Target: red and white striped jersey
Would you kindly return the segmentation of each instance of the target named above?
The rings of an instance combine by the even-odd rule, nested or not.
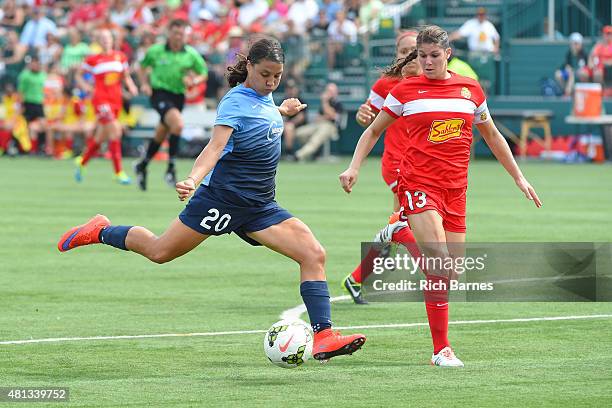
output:
[[[84,70],[92,73],[95,81],[92,102],[96,104],[104,103],[117,104],[121,105],[122,97],[121,85],[124,72],[128,70],[128,65],[127,58],[123,52],[119,51],[110,51],[109,53],[92,55],[85,58],[82,66]]]
[[[386,129],[384,140],[384,152],[382,160],[382,165],[392,168],[398,168],[402,158],[403,152],[406,147],[407,140],[405,127],[400,121],[396,121]],[[371,89],[368,100],[371,108],[377,113],[382,109],[385,99],[389,93],[402,79],[400,78],[385,76],[381,76],[374,84]]]
[[[466,77],[451,73],[451,78],[443,80],[432,80],[423,75],[405,79],[392,89],[385,100],[383,109],[395,118],[404,117],[401,121],[407,133],[408,141],[401,167],[401,175],[415,182],[447,188],[461,188],[467,186],[467,175],[472,139],[472,125],[488,121],[490,117],[484,93],[478,82]]]

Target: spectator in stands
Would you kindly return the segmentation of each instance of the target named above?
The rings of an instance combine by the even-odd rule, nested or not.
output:
[[[208,11],[212,16],[216,16],[221,8],[222,6],[218,0],[192,0],[189,6],[189,20],[191,23],[195,23],[199,21],[201,11],[204,10]]]
[[[38,50],[38,54],[39,60],[44,70],[48,71],[48,68],[52,65],[59,63],[63,51],[63,47],[58,37],[50,32],[46,35],[47,46],[43,47]]]
[[[319,38],[323,38],[327,36],[328,28],[329,28],[330,20],[328,17],[328,13],[322,7],[319,11],[318,15],[313,22],[309,30],[310,34],[314,37]]]
[[[364,0],[359,10],[359,21],[362,27],[370,27],[373,22],[377,20],[380,13],[384,7],[384,3],[380,0]]]
[[[45,116],[43,107],[44,95],[44,86],[47,75],[43,70],[39,60],[37,56],[28,56],[27,68],[20,73],[18,79],[18,91],[21,96],[23,104],[23,114],[28,124],[30,139],[38,141],[38,152],[42,152],[40,148],[45,136]],[[46,154],[52,154],[52,146],[47,144],[46,149]]]
[[[449,40],[452,41],[462,38],[466,38],[468,47],[471,52],[498,54],[500,37],[495,27],[487,18],[486,9],[482,7],[478,8],[476,17],[468,20],[458,30],[449,36]]]
[[[63,49],[60,62],[63,72],[67,72],[79,66],[87,55],[91,53],[89,45],[82,41],[81,40],[81,35],[78,29],[71,27],[68,31],[69,42]]]
[[[23,61],[26,48],[21,46],[20,47],[18,34],[14,31],[9,31],[5,34],[6,38],[6,42],[3,47],[0,56],[0,60],[5,66],[4,73],[2,76],[2,85],[9,83],[16,86],[17,78],[23,66]]]
[[[239,4],[238,24],[246,31],[250,31],[251,25],[257,20],[267,14],[269,8],[268,3],[264,0],[238,0]]]
[[[320,10],[326,13],[326,19],[328,23],[334,20],[336,15],[338,11],[342,10],[343,6],[341,1],[333,0],[323,0]]]
[[[602,30],[603,39],[596,44],[591,51],[588,64],[592,75],[592,80],[603,84],[604,88],[606,88],[605,93],[608,94],[612,91],[612,25],[606,25]]]
[[[47,34],[50,33],[57,35],[57,26],[53,21],[46,17],[46,8],[41,6],[33,8],[31,17],[27,22],[24,27],[20,37],[20,43],[29,49],[38,49],[47,46]]]
[[[128,25],[134,29],[135,35],[140,35],[148,30],[151,25],[156,21],[152,12],[144,0],[132,0],[130,3],[130,7],[128,11]],[[158,29],[165,24],[162,20],[163,16],[158,20],[156,25]]]
[[[8,31],[16,31],[20,30],[24,23],[25,15],[24,11],[22,7],[17,5],[17,2],[14,0],[6,0],[2,6],[2,10],[3,14],[0,20],[0,26]]]
[[[346,18],[346,13],[343,9],[337,12],[335,20],[331,22],[328,28],[328,65],[330,69],[335,68],[337,55],[341,53],[346,44],[355,44],[357,41],[357,35],[358,33],[356,24],[352,21]]]
[[[588,58],[583,48],[583,37],[580,33],[574,32],[569,36],[569,49],[566,54],[565,60],[561,67],[555,72],[555,78],[559,85],[564,91],[564,95],[568,96],[572,94],[576,76],[577,76],[580,81],[587,81],[588,79],[587,64]]]
[[[338,138],[338,128],[341,122],[343,109],[342,105],[338,100],[338,86],[334,83],[329,83],[326,87],[321,97],[321,105],[319,115],[314,123],[303,125],[296,129],[295,138],[303,144],[301,148],[296,152],[294,158],[299,161],[303,161],[312,158],[315,153],[330,139],[335,140]]]
[[[358,28],[360,24],[359,17],[359,13],[361,6],[361,0],[344,0],[344,9],[346,13],[346,18],[354,22]]]
[[[480,83],[483,89],[487,93],[495,88],[496,74],[495,59],[499,54],[499,47],[500,37],[495,27],[487,18],[486,9],[482,7],[478,8],[476,17],[468,20],[455,32],[448,37],[452,41],[461,38],[466,38],[469,52],[467,61],[478,75],[480,79]]]
[[[103,0],[95,1],[97,0],[85,0],[78,3],[72,10],[68,18],[68,27],[75,27],[86,32],[90,32],[97,27],[100,22],[103,21],[108,12],[109,5],[107,1]]]
[[[295,0],[291,5],[288,12],[288,20],[292,21],[294,25],[294,31],[301,34],[305,33],[311,21],[315,19],[319,10],[319,6],[315,0]]]
[[[295,160],[294,143],[296,129],[306,124],[307,120],[307,115],[305,111],[300,111],[297,115],[290,117],[283,117],[284,123],[283,141],[284,149],[284,156],[290,160]],[[293,79],[286,80],[285,89],[285,99],[296,98],[303,102],[297,84]]]

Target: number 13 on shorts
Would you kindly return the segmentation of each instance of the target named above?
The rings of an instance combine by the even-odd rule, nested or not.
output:
[[[427,197],[425,192],[419,191],[410,192],[409,190],[405,192],[407,198],[407,202],[409,209],[413,211],[417,208],[419,209],[424,207],[427,203]]]

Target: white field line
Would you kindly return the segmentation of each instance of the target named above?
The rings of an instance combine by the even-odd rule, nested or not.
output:
[[[207,332],[202,333],[164,334],[129,335],[117,336],[77,337],[52,338],[21,340],[0,341],[0,345],[13,345],[37,343],[56,343],[67,342],[90,341],[133,339],[157,338],[176,337],[203,337],[254,334],[263,334],[267,330],[245,330],[243,331]],[[547,321],[582,320],[589,319],[612,318],[612,314],[600,314],[598,315],[560,316],[548,317],[523,318],[507,319],[484,320],[452,321],[448,323],[452,325],[483,324],[500,323],[515,323]],[[417,322],[415,323],[381,324],[377,325],[362,325],[356,326],[336,327],[339,329],[373,329],[396,328],[408,328],[413,327],[428,326],[428,322]]]

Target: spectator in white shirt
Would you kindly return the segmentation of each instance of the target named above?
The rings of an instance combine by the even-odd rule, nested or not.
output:
[[[243,29],[248,31],[251,25],[257,20],[267,14],[269,8],[268,3],[264,0],[240,0],[239,14],[237,19],[238,23]]]
[[[455,32],[449,37],[451,42],[460,38],[467,38],[468,49],[472,52],[491,53],[498,54],[500,37],[498,32],[495,27],[487,18],[485,8],[481,7],[477,10],[477,16],[467,21]]]
[[[354,22],[346,18],[346,12],[343,10],[339,10],[336,14],[336,19],[329,24],[328,31],[328,37],[329,41],[328,48],[328,65],[332,70],[335,66],[337,54],[341,52],[345,44],[355,44],[357,40],[358,29]]]
[[[36,7],[33,11],[33,17],[25,25],[20,37],[20,43],[27,47],[36,47],[34,48],[45,47],[47,44],[47,34],[50,33],[57,36],[57,26],[53,21],[46,17],[46,9],[43,7]]]
[[[300,34],[305,33],[310,25],[317,17],[319,10],[319,6],[315,0],[295,0],[291,5],[288,12],[287,18],[294,23],[294,31]]]

